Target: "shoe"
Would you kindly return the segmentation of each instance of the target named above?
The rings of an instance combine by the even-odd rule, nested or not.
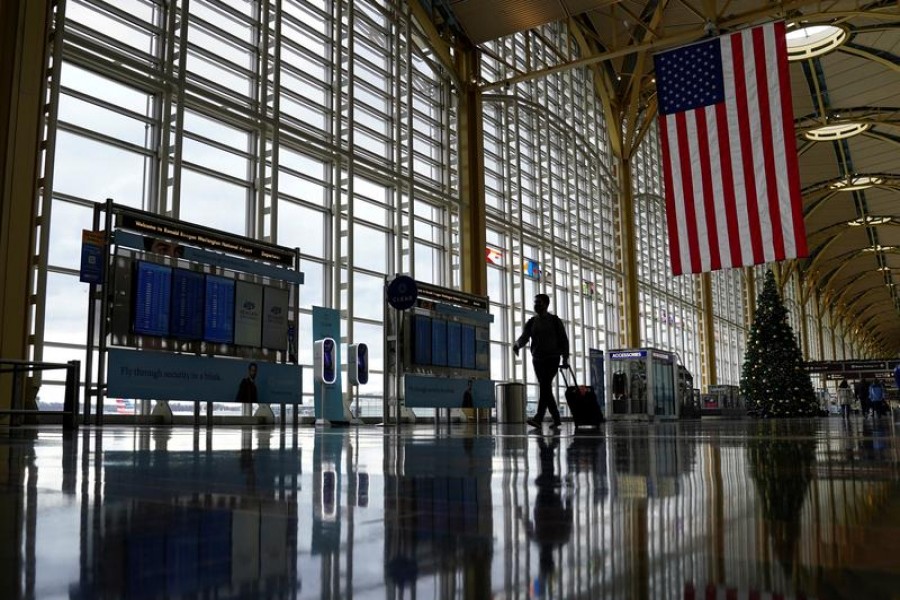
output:
[[[555,422],[550,425],[550,428],[558,431],[561,427],[561,423],[559,422]]]
[[[533,428],[540,429],[542,428],[542,423],[534,418],[531,418],[526,421],[527,424]]]

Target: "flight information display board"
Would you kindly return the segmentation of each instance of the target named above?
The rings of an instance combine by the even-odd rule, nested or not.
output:
[[[447,321],[436,318],[432,320],[432,365],[440,367],[447,367]]]
[[[143,261],[137,261],[136,266],[136,289],[134,297],[134,310],[133,329],[136,334],[156,336],[165,336],[169,334],[172,275],[171,267]]]
[[[413,326],[413,363],[420,365],[430,365],[432,354],[432,326],[430,317],[419,315],[414,315],[412,320]]]
[[[209,342],[232,343],[234,336],[234,307],[235,281],[228,278],[211,275],[206,275],[205,301],[204,340]]]
[[[204,277],[202,273],[181,269],[174,269],[172,279],[172,295],[170,332],[175,338],[190,340],[198,340],[202,338],[203,332],[203,323],[205,288]]]
[[[461,324],[454,322],[447,322],[447,367],[461,368]]]

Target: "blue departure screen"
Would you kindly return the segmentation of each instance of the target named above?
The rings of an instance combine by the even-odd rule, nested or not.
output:
[[[210,342],[232,343],[234,332],[234,304],[235,284],[234,280],[219,276],[207,275],[206,280],[204,331],[203,339]]]
[[[173,273],[170,331],[172,336],[182,339],[197,340],[201,339],[203,335],[203,323],[205,287],[203,274],[197,272],[181,269],[175,269]]]
[[[447,322],[447,367],[461,367],[461,324],[454,322]]]
[[[461,330],[461,366],[465,369],[475,369],[476,365],[475,354],[475,327],[468,325],[462,325]]]
[[[447,322],[440,319],[434,319],[432,322],[432,364],[436,366],[447,367]]]
[[[134,298],[134,316],[133,329],[136,334],[158,336],[165,336],[169,334],[170,317],[171,277],[172,271],[170,267],[142,261],[137,262],[136,292]]]
[[[413,363],[420,365],[431,365],[431,336],[432,332],[431,320],[428,316],[414,315],[412,320],[413,326]]]

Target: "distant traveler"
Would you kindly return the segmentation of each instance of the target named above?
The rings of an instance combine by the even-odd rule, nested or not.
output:
[[[247,376],[241,380],[235,401],[246,404],[254,404],[258,402],[257,388],[256,384],[257,368],[257,364],[254,362],[248,366],[248,372]]]
[[[886,414],[886,404],[883,384],[879,380],[875,380],[869,387],[869,398],[871,405],[873,416],[882,416]]]
[[[860,403],[860,408],[864,418],[868,416],[870,406],[869,393],[869,386],[868,381],[863,377],[856,385],[855,390],[856,396]]]
[[[569,369],[569,343],[565,328],[560,318],[548,312],[550,300],[547,294],[537,294],[534,299],[534,311],[536,315],[530,318],[525,325],[522,334],[513,345],[513,350],[517,356],[520,349],[530,342],[533,368],[539,385],[539,400],[536,414],[526,422],[532,427],[541,429],[545,411],[549,410],[553,421],[551,428],[559,429],[561,421],[552,386],[558,369]]]
[[[842,418],[849,420],[851,411],[852,393],[849,387],[848,381],[845,376],[841,381],[838,387],[838,398],[842,413]]]

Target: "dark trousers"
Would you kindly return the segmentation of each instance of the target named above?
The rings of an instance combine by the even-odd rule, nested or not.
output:
[[[533,358],[533,367],[539,386],[539,398],[537,411],[534,418],[538,421],[543,420],[546,411],[548,410],[555,424],[560,422],[560,417],[556,401],[553,392],[553,381],[559,369],[561,356],[552,356],[550,357]]]
[[[842,417],[846,419],[849,419],[851,414],[851,406],[848,404],[843,404],[841,405],[842,413]]]

